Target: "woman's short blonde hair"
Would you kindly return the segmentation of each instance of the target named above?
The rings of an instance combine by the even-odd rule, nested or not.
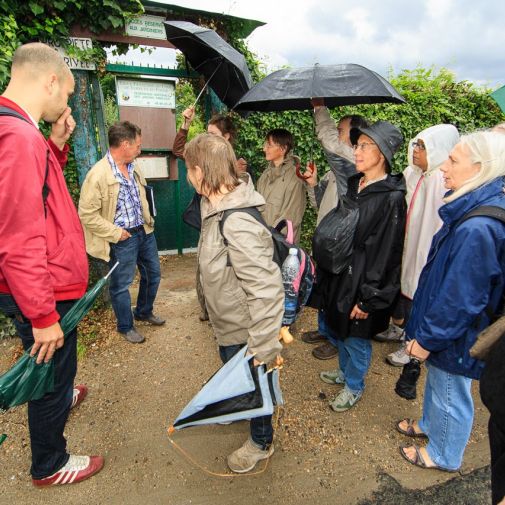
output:
[[[472,162],[480,164],[480,169],[478,173],[467,181],[458,189],[443,200],[448,203],[499,177],[505,177],[505,135],[494,131],[478,131],[473,133],[461,136],[460,143],[466,147],[470,154]]]
[[[200,192],[208,196],[219,193],[222,186],[225,186],[228,191],[232,191],[239,183],[236,173],[236,166],[237,160],[231,144],[225,139],[216,135],[204,133],[197,136],[185,145],[184,157],[188,170],[192,170],[199,165],[203,175]]]

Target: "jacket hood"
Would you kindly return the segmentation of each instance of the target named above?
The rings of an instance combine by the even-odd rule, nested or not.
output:
[[[504,192],[505,178],[499,177],[480,187],[441,207],[438,214],[445,223],[450,224],[458,220],[474,208],[484,205],[492,205],[499,206],[505,209],[505,194]],[[447,196],[453,192],[449,192],[445,195]]]
[[[425,173],[431,172],[437,170],[448,157],[450,152],[459,140],[459,132],[453,125],[447,124],[439,124],[428,128],[422,131],[409,142],[408,147],[408,164],[417,172],[422,170],[413,163],[413,150],[412,143],[418,140],[422,140],[426,146],[427,162],[427,169]]]
[[[202,220],[212,215],[231,209],[250,207],[258,207],[260,211],[265,204],[265,200],[259,193],[255,191],[250,174],[244,173],[239,176],[240,182],[238,186],[232,191],[224,195],[220,202],[218,202],[217,206],[213,207],[207,197],[202,196],[201,204],[202,212]]]

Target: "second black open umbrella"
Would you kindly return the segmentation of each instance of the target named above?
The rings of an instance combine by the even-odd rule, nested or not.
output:
[[[262,112],[296,110],[307,110],[312,108],[311,98],[324,98],[325,105],[330,108],[338,106],[388,102],[404,104],[405,100],[389,82],[375,72],[357,64],[325,65],[316,65],[310,67],[290,68],[277,71],[267,76],[253,87],[239,100],[234,109],[238,111],[257,111]]]
[[[231,107],[252,87],[252,80],[244,56],[225,41],[214,31],[185,21],[168,21],[164,23],[168,40],[184,54],[194,70],[204,75],[208,85],[212,88],[222,102]]]

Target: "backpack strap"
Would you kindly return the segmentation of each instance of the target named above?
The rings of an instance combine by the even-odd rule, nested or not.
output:
[[[268,229],[269,227],[265,222],[259,210],[255,207],[245,207],[243,208],[229,209],[225,210],[222,214],[221,220],[219,222],[219,229],[224,241],[225,245],[228,246],[228,242],[223,232],[224,225],[227,218],[232,214],[237,212],[241,212],[252,216],[256,220],[263,225]]]
[[[476,208],[470,211],[461,218],[455,225],[458,226],[470,218],[479,216],[482,217],[490,217],[498,220],[505,223],[505,211],[502,207],[494,206],[488,206],[484,205]]]
[[[470,211],[461,218],[455,225],[458,226],[470,218],[479,216],[482,217],[490,217],[500,221],[505,224],[505,209],[497,206],[488,206],[484,205],[476,208]],[[501,312],[505,307],[505,291],[504,291],[501,298],[496,313],[492,308],[490,304],[486,305],[485,312],[491,324],[492,323],[497,320]]]
[[[46,202],[49,192],[49,188],[47,182],[48,175],[49,171],[49,163],[50,151],[47,147],[46,156],[46,161],[44,181],[42,191],[42,195],[44,206],[44,213],[47,218],[47,211]],[[0,116],[6,116],[15,117],[24,121],[30,124],[32,123],[28,119],[18,112],[8,107],[2,106],[0,108]]]
[[[225,236],[223,232],[224,224],[227,218],[232,214],[237,212],[241,212],[250,215],[260,223],[268,229],[268,227],[263,218],[259,210],[255,207],[243,207],[245,208],[229,209],[225,210],[222,214],[222,216],[219,222],[219,230],[224,242],[225,246],[228,247],[228,241]],[[228,253],[227,258],[227,266],[231,267],[232,266],[230,258]]]

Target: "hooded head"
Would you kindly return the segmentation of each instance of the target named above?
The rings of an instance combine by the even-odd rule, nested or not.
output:
[[[478,131],[474,133],[462,136],[459,142],[451,152],[450,158],[446,160],[442,168],[447,188],[453,190],[443,200],[448,203],[500,177],[505,177],[505,135],[492,131]]]
[[[438,124],[430,127],[420,132],[408,145],[408,161],[409,165],[419,168],[425,172],[429,172],[438,169],[442,163],[446,160],[453,148],[459,140],[459,135],[458,131],[453,125],[447,124]],[[426,155],[426,167],[420,165],[420,159],[424,159]],[[414,150],[413,143],[424,146],[424,151],[418,147]]]

